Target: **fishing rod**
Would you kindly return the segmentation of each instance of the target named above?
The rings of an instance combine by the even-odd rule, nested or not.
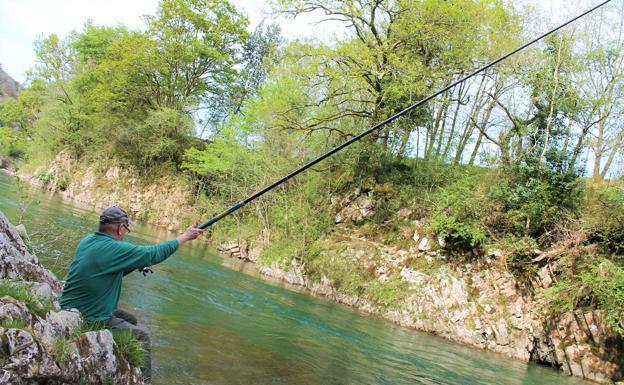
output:
[[[209,219],[197,227],[204,229],[212,225],[223,218],[229,215],[278,186],[316,164],[391,122],[398,118],[423,105],[429,101],[459,84],[471,78],[535,43],[547,36],[557,31],[592,12],[610,2],[612,0],[606,0],[588,10],[547,32],[489,63],[479,68],[473,72],[413,104],[370,128],[309,162],[303,166],[253,194],[243,200],[239,201],[223,212]]]

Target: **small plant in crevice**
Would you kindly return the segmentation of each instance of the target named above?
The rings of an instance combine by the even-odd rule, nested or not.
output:
[[[15,319],[11,320],[4,320],[0,321],[0,327],[4,328],[5,329],[20,329],[25,330],[29,328],[29,326],[23,321],[18,319]]]
[[[130,331],[124,330],[111,330],[114,339],[122,354],[132,367],[145,367],[146,361],[146,353],[140,341],[135,338]]]
[[[62,364],[67,360],[71,351],[71,342],[65,339],[61,338],[54,340],[49,351],[50,355],[53,357],[55,361]]]

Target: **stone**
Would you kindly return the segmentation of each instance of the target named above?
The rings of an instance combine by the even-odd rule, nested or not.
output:
[[[502,250],[495,248],[490,248],[486,251],[486,255],[490,257],[497,258],[499,258],[503,256],[503,254]]]
[[[575,376],[584,377],[583,373],[583,369],[580,363],[581,362],[581,358],[585,353],[584,349],[582,349],[575,345],[565,346],[564,350],[569,368],[571,374]]]
[[[493,330],[495,337],[497,345],[501,345],[505,346],[510,344],[510,338],[507,326],[506,324],[501,322],[497,325],[491,328]]]
[[[39,298],[51,301],[53,302],[58,300],[59,298],[58,294],[54,291],[49,283],[45,282],[34,282],[30,288],[30,292]]]
[[[7,321],[19,321],[27,325],[31,325],[32,317],[28,309],[25,304],[16,300],[9,296],[5,296],[0,299],[0,320]]]
[[[359,224],[373,216],[375,212],[375,203],[369,193],[360,194],[359,188],[354,193],[347,197],[339,203],[341,207],[335,217],[335,224],[344,223],[350,223]]]
[[[426,251],[430,250],[430,244],[429,240],[426,236],[422,238],[421,238],[418,244],[418,250],[421,251]]]
[[[24,354],[29,356],[33,356],[38,353],[38,348],[36,344],[32,335],[24,330],[14,328],[10,328],[4,334],[7,341],[7,345],[8,351],[11,356],[19,354],[20,352],[24,352]]]
[[[537,276],[539,281],[542,288],[548,288],[552,285],[553,281],[552,275],[551,275],[550,271],[550,267],[547,265],[539,269],[538,272]]]

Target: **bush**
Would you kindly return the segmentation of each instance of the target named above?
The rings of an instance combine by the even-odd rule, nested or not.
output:
[[[600,258],[593,261],[587,266],[581,266],[580,272],[571,277],[559,280],[555,285],[544,292],[550,300],[550,311],[555,314],[580,308],[586,308],[605,311],[607,326],[624,336],[624,325],[622,321],[624,317],[624,269],[608,260]]]
[[[482,245],[488,238],[487,220],[494,208],[487,195],[487,184],[482,182],[488,179],[485,173],[475,169],[468,169],[455,182],[446,187],[440,188],[434,195],[433,199],[435,210],[429,223],[433,231],[447,241],[450,247],[467,250]]]
[[[177,165],[181,163],[185,150],[189,147],[191,142],[189,138],[193,128],[192,120],[187,114],[168,108],[163,108],[159,110],[149,111],[145,119],[138,121],[129,121],[116,129],[111,136],[113,146],[112,155],[144,170],[148,170],[154,164],[171,162]]]
[[[586,205],[583,211],[583,216],[591,240],[602,244],[606,252],[620,255],[624,254],[624,185],[613,184],[604,186],[597,185],[589,187],[586,196]]]
[[[527,235],[536,238],[547,232],[566,218],[566,212],[576,212],[579,206],[582,189],[582,185],[578,177],[573,173],[550,168],[547,164],[540,161],[537,157],[527,156],[527,157],[501,170],[499,183],[491,189],[491,197],[499,206],[504,215],[500,218],[499,225],[507,226],[506,230],[514,235],[522,237]]]

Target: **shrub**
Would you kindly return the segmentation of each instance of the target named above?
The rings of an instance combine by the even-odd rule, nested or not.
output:
[[[591,240],[601,243],[604,247],[606,252],[614,253],[620,255],[624,254],[624,185],[613,184],[604,186],[591,186],[588,190],[586,196],[586,205],[583,211],[583,216]]]
[[[488,231],[486,225],[488,217],[494,208],[487,195],[487,186],[484,182],[486,174],[476,169],[469,169],[453,183],[438,190],[433,197],[435,209],[429,224],[434,232],[445,239],[451,248],[470,249],[481,245],[488,239]]]
[[[579,206],[582,189],[582,185],[579,179],[574,173],[553,169],[536,157],[528,156],[523,159],[502,169],[497,185],[492,188],[490,196],[497,203],[504,214],[500,222],[508,224],[506,230],[517,236],[526,236],[539,237],[564,219],[566,211],[575,212]]]
[[[624,336],[624,326],[621,322],[624,318],[624,269],[610,261],[606,259],[598,258],[590,263],[589,266],[581,266],[580,272],[571,277],[559,280],[555,285],[544,292],[550,300],[550,311],[555,314],[580,308],[588,308],[605,311],[606,321],[609,327]]]

